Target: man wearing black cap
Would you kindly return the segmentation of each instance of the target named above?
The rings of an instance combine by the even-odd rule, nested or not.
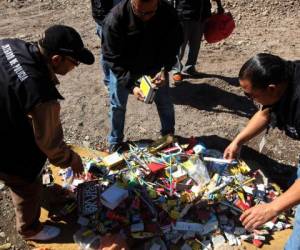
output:
[[[67,146],[63,139],[63,132],[59,116],[60,108],[59,99],[63,99],[55,86],[60,83],[54,74],[65,75],[81,62],[85,64],[91,64],[95,61],[93,54],[85,48],[79,34],[71,27],[60,25],[54,25],[46,30],[43,38],[37,43],[30,43],[17,39],[6,39],[0,40],[0,108],[1,118],[0,133],[1,143],[0,150],[1,154],[0,179],[9,187],[15,208],[17,229],[24,239],[41,240],[48,240],[57,236],[60,232],[59,228],[43,225],[39,222],[40,210],[40,200],[41,188],[40,175],[47,157],[52,164],[63,168],[71,167],[75,176],[81,175],[83,169],[81,158]]]

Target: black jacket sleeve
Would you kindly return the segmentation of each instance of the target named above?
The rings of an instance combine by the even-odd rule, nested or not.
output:
[[[122,24],[121,20],[116,19],[113,15],[108,15],[105,21],[105,24],[103,29],[102,38],[102,51],[104,60],[112,71],[116,76],[119,84],[121,84],[127,88],[132,91],[134,84],[137,80],[137,77],[130,73],[131,72],[122,65],[126,65],[123,60],[129,60],[127,57],[127,59],[122,56],[122,53],[125,49],[122,44],[125,38],[125,33],[123,28],[122,30]]]

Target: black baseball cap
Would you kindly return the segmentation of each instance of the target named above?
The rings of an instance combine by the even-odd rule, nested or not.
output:
[[[68,26],[62,25],[53,25],[46,30],[43,38],[40,42],[40,45],[48,51],[48,52],[53,53],[60,55],[70,56],[78,61],[89,65],[93,64],[95,60],[94,56],[91,51],[84,47],[84,45],[79,33],[73,28]]]

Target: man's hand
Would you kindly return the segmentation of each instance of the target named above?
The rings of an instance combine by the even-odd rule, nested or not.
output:
[[[78,154],[74,152],[72,152],[72,158],[71,167],[73,171],[73,173],[75,178],[79,178],[82,174],[84,170],[82,163],[81,157]]]
[[[152,80],[152,83],[158,87],[160,87],[164,85],[165,83],[166,85],[166,75],[164,70],[160,70],[162,71],[158,72]]]
[[[145,97],[142,92],[140,88],[139,87],[135,87],[133,90],[133,94],[137,99],[138,100],[143,102],[145,98]]]
[[[247,210],[240,216],[240,220],[245,228],[249,231],[252,231],[267,222],[271,220],[279,214],[273,209],[272,204],[273,203],[268,203],[266,204],[260,204],[253,207]]]
[[[235,159],[239,156],[241,149],[241,147],[243,146],[239,145],[233,141],[233,142],[230,143],[224,151],[223,158],[226,159],[231,160]]]

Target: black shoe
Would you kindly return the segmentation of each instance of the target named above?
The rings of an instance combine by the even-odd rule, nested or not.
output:
[[[203,74],[197,71],[194,67],[191,67],[187,69],[183,71],[182,70],[182,74],[189,77],[199,77],[203,76]]]
[[[122,147],[121,143],[116,143],[118,144],[111,144],[109,147],[109,151],[108,149],[109,153],[111,153],[118,152],[121,148]]]
[[[117,152],[121,154],[125,151],[129,149],[128,144],[123,142],[120,143],[115,144],[111,144],[109,147],[109,151],[110,155],[112,153]]]

